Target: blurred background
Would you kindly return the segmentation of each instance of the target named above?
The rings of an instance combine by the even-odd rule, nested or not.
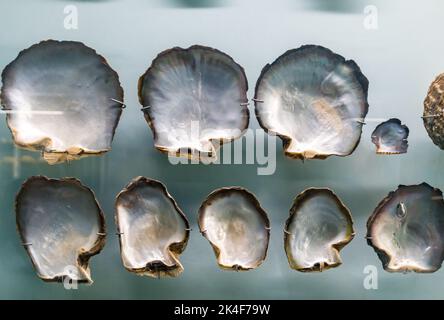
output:
[[[59,0],[2,0],[0,8],[0,71],[13,60],[20,51],[44,39],[77,40],[97,50],[119,74],[127,106],[123,113],[114,139],[112,151],[100,157],[91,157],[69,163],[50,166],[39,159],[39,153],[15,149],[5,119],[0,124],[0,298],[5,299],[225,299],[363,299],[444,298],[444,269],[432,274],[391,274],[384,271],[373,249],[365,243],[366,221],[380,200],[400,184],[417,184],[424,181],[437,188],[444,189],[444,153],[429,139],[422,122],[423,101],[432,80],[444,70],[442,31],[444,3],[438,0],[416,1],[307,0],[303,1],[277,0],[273,1],[173,0],[158,1],[128,0],[65,1]],[[245,68],[249,82],[249,98],[253,98],[253,88],[262,68],[287,50],[306,44],[319,44],[357,62],[369,80],[369,113],[359,146],[351,156],[301,162],[284,157],[280,140],[276,153],[276,170],[273,175],[258,176],[256,165],[171,165],[166,156],[153,149],[152,135],[142,115],[137,97],[137,80],[160,51],[176,46],[187,47],[194,44],[210,46],[226,52]],[[90,263],[94,285],[66,291],[62,285],[45,283],[37,277],[16,232],[13,202],[22,182],[33,174],[54,177],[74,176],[93,189],[106,215],[108,234],[106,246]],[[181,257],[185,270],[179,278],[159,280],[139,277],[126,271],[122,266],[114,222],[114,197],[132,178],[140,175],[162,180],[194,226],[187,248]],[[257,196],[272,222],[271,240],[267,259],[257,270],[239,273],[219,270],[209,243],[199,234],[196,223],[197,211],[204,198],[216,188],[233,185],[244,186]],[[283,246],[283,226],[294,197],[308,187],[331,187],[350,209],[354,217],[356,238],[342,250],[343,265],[335,269],[313,274],[300,273],[289,269]],[[370,136],[379,120],[397,117],[410,128],[408,154],[394,156],[376,155]],[[64,29],[64,7],[74,4],[78,11],[78,30]],[[378,272],[378,290],[366,290],[364,286],[364,267],[374,265]],[[377,29],[369,29],[365,22],[365,9],[369,4],[377,8]],[[259,128],[251,104],[250,128]]]

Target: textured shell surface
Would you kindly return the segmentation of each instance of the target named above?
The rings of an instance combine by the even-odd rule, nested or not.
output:
[[[354,61],[350,60],[346,61],[343,57],[321,46],[308,45],[296,49],[287,51],[270,65],[265,66],[256,84],[255,97],[255,111],[259,122],[266,132],[278,134],[283,140],[285,153],[291,157],[303,159],[318,158],[323,159],[331,155],[346,156],[352,153],[359,143],[364,119],[368,111],[367,95],[368,87],[368,81]]]
[[[266,256],[269,240],[270,226],[268,218],[255,196],[246,190],[238,187],[232,187],[219,189],[210,194],[202,204],[199,211],[199,225],[201,232],[207,239],[213,247],[219,266],[224,269],[235,270],[247,270],[256,268],[262,263]]]
[[[408,143],[407,139],[409,134],[409,130],[407,126],[403,125],[399,119],[393,118],[379,124],[375,129],[372,134],[371,138],[372,142],[376,145],[376,153],[381,154],[397,154],[406,153],[408,148]]]
[[[336,195],[331,190],[323,188],[321,189],[311,188],[304,191],[297,196],[290,211],[290,215],[286,223],[284,241],[288,260],[291,267],[296,270],[305,272],[308,271],[320,271],[339,266],[342,262],[339,253],[342,247],[349,243],[354,237],[353,221],[350,212]]]
[[[1,92],[1,103],[8,112],[7,121],[16,145],[33,150],[42,150],[45,160],[51,164],[76,159],[82,156],[102,153],[110,150],[115,130],[122,112],[123,90],[120,85],[117,73],[107,64],[105,60],[92,49],[79,42],[49,40],[38,43],[23,51],[4,70],[2,74],[3,86]]]
[[[157,181],[143,177],[137,177],[116,197],[116,221],[120,235],[121,255],[123,263],[126,269],[137,274],[155,277],[172,276],[177,276],[184,270],[179,260],[179,256],[185,248],[189,237],[189,224],[185,216],[168,192],[163,184]]]
[[[160,53],[146,72],[139,80],[139,100],[143,107],[145,117],[153,132],[155,147],[172,155],[183,156],[195,159],[213,159],[217,157],[216,152],[221,143],[233,140],[241,136],[248,126],[249,118],[249,113],[246,105],[248,85],[244,70],[230,57],[224,53],[215,49],[196,45],[187,49],[177,48],[170,49]]]
[[[388,196],[381,201],[368,221],[367,226],[368,231],[367,235],[368,243],[374,248],[383,264],[384,269],[391,272],[406,272],[410,271],[421,272],[434,272],[440,268],[444,257],[444,203],[441,191],[425,183],[417,185],[399,186],[397,190],[390,192]]]
[[[16,198],[16,211],[17,227],[21,238],[39,277],[46,281],[62,281],[65,276],[80,282],[92,282],[88,262],[90,257],[100,252],[105,242],[105,227],[103,214],[91,190],[81,184],[78,180],[71,178],[66,178],[58,180],[39,176],[35,176],[28,179],[23,185]]]
[[[429,136],[432,140],[434,144],[438,146],[439,148],[444,149],[444,73],[437,76],[430,86],[426,97],[424,103],[423,122]]]

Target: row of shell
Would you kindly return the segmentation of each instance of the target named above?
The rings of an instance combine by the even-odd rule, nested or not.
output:
[[[92,191],[74,178],[51,179],[41,176],[33,176],[24,183],[16,198],[17,229],[39,277],[47,281],[60,281],[67,277],[82,282],[92,282],[88,261],[104,247],[106,235],[104,215]],[[179,275],[183,270],[179,257],[186,247],[191,229],[186,216],[161,182],[143,177],[133,179],[117,196],[115,204],[115,219],[120,240],[121,258],[126,269],[139,275],[158,277]],[[400,187],[381,201],[368,221],[367,241],[374,248],[387,271],[396,272],[433,272],[439,269],[444,258],[444,203],[441,191],[424,184]],[[199,207],[198,222],[200,231],[212,246],[219,266],[224,269],[240,271],[253,269],[259,266],[266,257],[270,234],[270,223],[267,214],[253,194],[241,187],[227,187],[213,191]],[[339,251],[354,238],[354,231],[351,213],[340,199],[329,189],[310,188],[299,194],[295,199],[284,227],[284,245],[290,267],[299,271],[321,271],[338,266],[342,263]]]
[[[52,164],[95,154],[101,154],[110,150],[113,137],[125,104],[118,75],[96,51],[79,42],[46,40],[25,49],[3,71],[0,99],[15,143],[20,147],[41,151],[45,160]],[[291,157],[304,159],[317,158],[323,159],[331,155],[344,156],[350,155],[358,145],[368,108],[368,81],[354,61],[348,60],[326,48],[315,45],[307,45],[286,52],[262,70],[254,91],[255,114],[261,127],[270,134],[277,135],[283,140],[285,154]],[[247,96],[248,84],[244,69],[228,55],[216,49],[196,45],[186,49],[174,48],[160,53],[139,80],[138,93],[142,112],[153,133],[155,147],[171,155],[216,160],[219,145],[241,137],[248,127],[250,119]],[[378,153],[406,153],[408,129],[393,119],[379,126],[372,135],[372,141],[377,145]],[[444,130],[441,124],[442,95],[439,90],[444,81],[439,77],[432,86],[425,104],[424,123],[434,142],[443,147],[439,137]]]

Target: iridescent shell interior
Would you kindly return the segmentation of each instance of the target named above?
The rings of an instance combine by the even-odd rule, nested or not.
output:
[[[323,159],[331,155],[346,156],[352,153],[359,143],[363,122],[368,111],[367,95],[368,87],[368,81],[354,61],[348,60],[324,47],[311,45],[307,45],[293,50],[289,50],[272,63],[264,67],[256,85],[255,96],[255,105],[256,115],[261,126],[270,133],[279,135],[283,139],[285,154],[291,157],[303,159],[319,158]]]
[[[185,216],[167,190],[163,184],[157,181],[143,177],[137,177],[118,194],[116,201],[116,221],[120,238],[121,254],[123,263],[126,269],[137,274],[158,277],[168,276],[173,277],[177,276],[184,270],[178,256],[185,250],[189,235],[189,224]]]
[[[296,270],[305,272],[326,270],[335,267],[339,266],[342,262],[339,252],[342,248],[352,240],[354,236],[353,223],[350,212],[338,197],[331,190],[323,188],[321,189],[311,188],[304,191],[297,196],[290,211],[290,216],[286,222],[284,239],[285,249],[290,266]]]
[[[167,50],[159,54],[146,72],[139,80],[139,98],[145,117],[153,132],[155,148],[175,156],[188,157],[194,159],[215,159],[220,144],[240,137],[248,126],[249,118],[246,93],[248,89],[248,85],[244,71],[233,59],[224,53],[215,49],[196,45],[187,49],[175,48]]]
[[[86,155],[99,154],[110,150],[115,130],[122,112],[123,92],[116,72],[107,64],[105,60],[92,49],[79,42],[47,40],[39,43],[21,52],[4,70],[2,74],[3,86],[1,92],[1,102],[7,113],[7,123],[12,133],[14,141],[18,146],[33,150],[41,150],[46,161],[51,164],[76,159]]]
[[[35,176],[28,179],[23,185],[16,198],[16,215],[18,231],[24,246],[28,253],[39,277],[46,281],[62,281],[66,276],[75,281],[92,283],[89,266],[89,260],[91,256],[98,254],[104,245],[105,239],[105,228],[104,217],[92,191],[73,178],[55,179],[50,179],[40,176]]]
[[[376,153],[381,154],[396,154],[407,153],[408,143],[407,139],[409,134],[409,130],[407,126],[403,125],[399,119],[393,118],[381,123],[377,126],[373,132],[371,137],[372,141],[376,146]]]
[[[210,194],[202,204],[199,210],[199,225],[201,233],[205,236],[212,246],[214,250],[219,266],[224,269],[233,270],[237,271],[254,269],[262,263],[266,256],[269,240],[270,226],[268,218],[255,196],[246,190],[238,187],[232,187],[219,189]]]
[[[399,186],[397,190],[390,192],[388,196],[381,201],[368,221],[367,226],[367,236],[368,242],[376,251],[383,265],[384,269],[390,272],[406,272],[410,271],[421,272],[434,272],[440,268],[444,257],[444,203],[441,191],[425,183],[419,185]]]

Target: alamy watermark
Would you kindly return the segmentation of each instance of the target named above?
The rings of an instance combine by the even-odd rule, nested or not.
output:
[[[200,137],[204,137],[213,130],[208,129],[200,130],[199,121],[192,121],[188,130],[184,129],[177,129],[173,132],[175,136],[187,137],[187,142],[194,142],[199,141],[197,147],[202,147],[206,152],[211,153],[211,157],[202,155],[205,154],[196,150],[191,150],[192,154],[190,154],[189,148],[180,149],[179,151],[174,150],[168,154],[168,159],[170,163],[174,165],[185,164],[238,164],[257,165],[257,175],[273,175],[276,169],[276,136],[272,134],[267,134],[261,129],[248,129],[243,133],[239,130],[229,130],[233,137],[239,137],[233,141],[222,144],[218,139],[207,140],[205,141]],[[172,133],[161,133],[167,135]]]
[[[363,25],[366,30],[376,30],[379,28],[378,19],[378,10],[376,6],[374,5],[367,5],[364,9],[363,11],[364,15]]]
[[[79,278],[79,272],[77,267],[72,265],[69,265],[64,268],[64,272],[65,276],[63,278],[63,285],[66,290],[74,290],[78,289],[78,282],[79,281],[75,280]]]
[[[363,283],[363,287],[367,290],[377,290],[378,288],[378,271],[376,266],[372,265],[368,265],[364,267],[363,272],[366,276],[364,278]]]
[[[66,30],[76,30],[79,28],[78,21],[78,10],[77,6],[73,5],[66,5],[64,8],[63,12],[65,16],[64,20],[63,21],[63,25]]]

